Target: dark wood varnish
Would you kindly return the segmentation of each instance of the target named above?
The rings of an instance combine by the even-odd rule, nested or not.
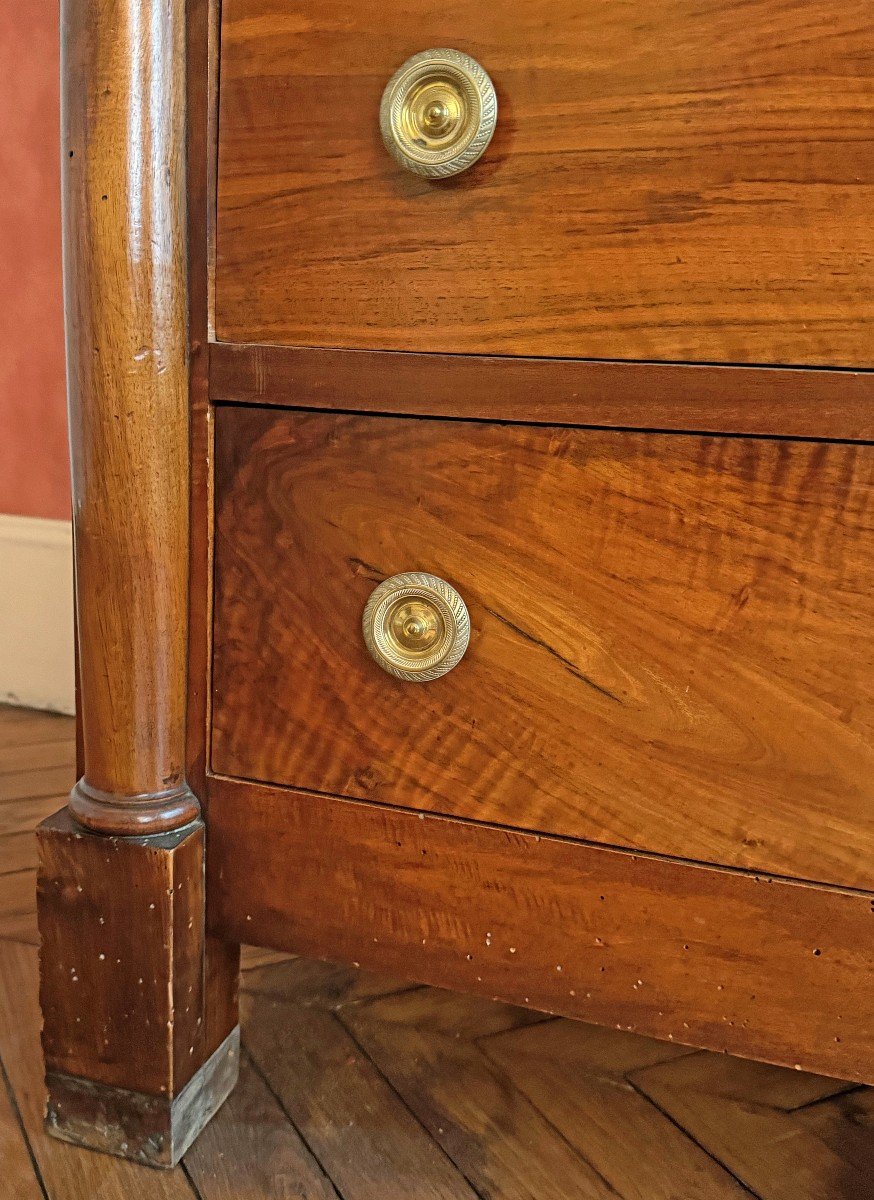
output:
[[[209,386],[213,401],[337,410],[659,430],[678,430],[874,441],[874,372],[707,366],[383,352],[218,343],[210,345]]]
[[[410,1178],[418,1192],[443,1185],[445,1200],[473,1200],[475,1194],[547,1200],[616,1200],[617,1195],[655,1200],[740,1200],[753,1194],[761,1200],[868,1200],[874,1175],[874,1152],[868,1128],[874,1109],[874,1092],[834,1079],[711,1053],[577,1020],[549,1019],[543,1014],[441,989],[416,987],[399,978],[247,947],[241,984],[243,1039],[239,1085],[173,1173],[148,1172],[104,1154],[79,1153],[44,1133],[36,947],[13,941],[0,911],[0,1050],[6,1087],[0,1090],[0,1177],[13,1200],[195,1200],[273,1200],[288,1193],[314,1200],[336,1200],[335,1187],[348,1200],[410,1200]],[[0,707],[0,779],[10,781],[9,763],[22,778],[0,809],[32,832],[34,821],[21,806],[44,776],[47,753],[72,745],[72,720]],[[14,872],[15,836],[0,824],[0,881],[15,884],[8,894],[33,911],[35,900],[28,873]]]
[[[874,199],[871,146],[874,33],[869,0],[727,0],[645,0],[633,5],[557,0],[488,4],[467,0],[436,6],[417,0],[398,0],[390,15],[366,0],[227,0],[223,3],[215,329],[220,340],[381,349],[623,359],[872,366],[870,213]],[[381,91],[395,69],[414,52],[446,44],[471,54],[492,74],[500,101],[497,131],[485,158],[463,176],[436,184],[402,171],[383,148],[377,123]]]
[[[236,1073],[236,941],[245,936],[666,1038],[872,1080],[871,628],[872,391],[870,248],[873,23],[864,0],[704,0],[607,5],[581,0],[433,7],[402,0],[391,19],[361,0],[226,0],[222,15],[213,0],[64,0],[65,262],[77,564],[82,777],[68,809],[40,827],[39,915],[49,1125],[60,1137],[169,1166],[227,1092]],[[510,1155],[482,1180],[471,1143],[452,1166],[410,1114],[402,1071],[391,1090],[379,1074],[380,1031],[358,1023],[368,1059],[324,1012],[295,1028],[288,1076],[247,1073],[242,1105],[272,1112],[266,1081],[300,1130],[301,1191],[326,1194],[331,1138],[382,1095],[419,1139],[412,1160],[362,1126],[337,1174],[339,1192],[383,1200],[396,1176],[433,1182],[435,1195],[505,1194],[516,1176]],[[490,153],[465,177],[435,185],[403,174],[380,146],[376,116],[381,88],[401,59],[431,43],[471,51],[496,78],[502,118]],[[390,680],[365,656],[359,621],[368,592],[387,574],[418,567],[448,577],[469,601],[475,636],[457,672],[423,688]],[[45,807],[35,794],[5,822],[11,870],[0,877],[0,932],[33,942],[33,851],[18,835]],[[668,1113],[663,1059],[633,1066]],[[447,1056],[430,1041],[414,1068],[433,1083]],[[550,1161],[560,1177],[577,1151],[556,1133]],[[166,1194],[217,1186],[197,1167]],[[833,1092],[782,1091],[786,1110]],[[195,797],[209,787],[209,855]],[[101,1193],[102,1171],[82,1169],[83,1194]],[[68,770],[46,750],[46,787]],[[231,1143],[245,1159],[249,1139],[234,1120]],[[16,766],[0,790],[21,799]],[[0,1104],[0,1142],[8,1142],[9,1111]],[[30,1086],[29,1129],[43,1113]],[[327,1045],[335,1074],[313,1064]],[[10,1022],[0,1019],[5,1071]]]
[[[188,54],[186,84],[188,108],[187,149],[188,172],[187,201],[188,326],[190,349],[188,387],[189,410],[190,520],[187,669],[186,758],[188,780],[197,795],[203,792],[206,732],[208,721],[208,685],[212,516],[211,473],[212,419],[208,382],[209,338],[208,296],[211,280],[209,256],[211,189],[214,184],[215,123],[217,102],[217,9],[207,0],[190,0],[186,8]]]
[[[190,822],[200,809],[185,780],[186,655],[188,584],[188,361],[186,353],[184,7],[176,2],[154,9],[149,0],[130,0],[118,14],[95,0],[66,0],[63,13],[63,123],[65,295],[77,596],[76,601],[84,775],[71,800],[79,821],[100,832],[118,834],[161,832]],[[134,141],[129,112],[147,105],[152,128],[148,148]]]
[[[874,1000],[871,988],[873,897],[666,861],[377,806],[217,779],[209,782],[210,842],[208,877],[214,927],[237,938],[248,936],[275,947],[347,961],[415,979],[677,1041],[858,1080],[874,1080]]]
[[[189,476],[190,502],[187,673],[185,748],[187,779],[198,798],[204,796],[208,730],[211,615],[212,497],[212,416],[208,380],[209,342],[209,293],[212,281],[211,247],[217,107],[218,9],[210,0],[189,0],[186,8],[187,190],[187,286],[189,363],[188,386],[189,410]],[[219,1046],[236,1021],[240,947],[221,938],[207,938],[205,945],[204,1019],[207,1045]]]
[[[628,433],[223,408],[218,413],[213,769],[221,773],[699,860],[858,887],[873,884],[871,707],[866,698],[872,669],[871,528],[873,448],[865,446]],[[359,625],[365,602],[378,581],[405,570],[430,570],[456,586],[469,606],[473,632],[468,654],[451,674],[429,684],[406,684],[387,675],[368,658]]]
[[[236,985],[220,942],[205,935],[204,828],[199,820],[185,830],[138,838],[110,838],[83,831],[65,809],[39,826],[38,918],[41,949],[40,1003],[43,1016],[42,1043],[46,1065],[47,1129],[60,1138],[157,1166],[172,1166],[226,1096],[236,1077]]]
[[[38,893],[48,1128],[61,1138],[162,1166],[172,1165],[227,1093],[235,1077],[236,950],[204,934],[203,825],[187,776],[186,718],[189,588],[203,576],[189,572],[189,373],[186,249],[186,41],[206,13],[202,6],[134,0],[110,6],[95,0],[65,0],[63,7],[63,124],[65,289],[76,567],[81,780],[74,786],[67,809],[41,825]],[[195,435],[194,450],[205,456],[204,443]],[[191,197],[194,211],[201,193],[195,183]],[[203,775],[203,754],[193,767]]]
[[[142,839],[104,839],[83,833],[64,811],[40,825],[39,919],[43,955],[50,969],[43,972],[41,997],[44,1019],[43,1044],[49,1070],[158,1096],[178,1094],[207,1056],[201,1052],[203,1037],[203,825],[184,833],[168,833],[152,843]],[[219,1041],[234,1027],[232,1019]]]

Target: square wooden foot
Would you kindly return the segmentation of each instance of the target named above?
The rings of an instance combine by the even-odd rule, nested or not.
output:
[[[97,1083],[90,1080],[49,1071],[46,1077],[48,1096],[46,1127],[51,1134],[63,1140],[156,1167],[171,1167],[175,1165],[231,1092],[237,1079],[239,1051],[239,1028],[235,1027],[222,1044],[198,1070],[178,1095],[171,1099]]]
[[[48,1098],[47,1129],[59,1138],[157,1166],[173,1166],[232,1089],[237,1074],[238,1034],[236,1010],[237,948],[206,939],[204,911],[204,828],[199,821],[175,832],[146,837],[112,837],[84,831],[63,810],[39,828],[38,910],[41,939],[41,998]]]

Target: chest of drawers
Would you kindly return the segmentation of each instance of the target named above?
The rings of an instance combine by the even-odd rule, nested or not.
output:
[[[122,837],[135,871],[159,851],[175,873],[167,917],[182,940],[150,940],[139,914],[126,923],[173,989],[195,962],[202,995],[189,1063],[172,1037],[146,1086],[135,1086],[122,1015],[105,1054],[44,984],[52,1121],[64,1136],[99,1141],[81,1079],[109,1090],[131,1154],[129,1089],[168,1101],[139,1157],[174,1160],[190,1131],[178,1127],[185,1089],[206,1091],[200,1122],[231,1084],[234,944],[246,941],[364,965],[616,1027],[863,1081],[874,1081],[872,748],[874,392],[871,333],[872,23],[866,4],[538,1],[523,5],[401,1],[390,18],[362,0],[233,0],[166,13],[147,47],[71,0],[67,183],[68,301],[74,434],[83,776],[66,813],[44,829],[42,919],[49,981],[79,912],[56,902],[91,846]],[[155,118],[139,140],[97,84],[110,78]],[[121,869],[110,856],[100,884],[88,873],[92,915]]]

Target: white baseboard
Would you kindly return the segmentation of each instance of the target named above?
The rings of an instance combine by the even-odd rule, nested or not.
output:
[[[0,702],[72,714],[74,710],[74,656],[72,533],[71,522],[0,514]]]

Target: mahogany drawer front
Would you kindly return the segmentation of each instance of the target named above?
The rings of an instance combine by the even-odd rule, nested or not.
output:
[[[643,0],[635,4],[602,4],[593,0],[459,1],[448,6],[401,0],[387,12],[366,0],[226,0],[222,6],[215,329],[220,340],[304,345],[589,358],[873,366],[870,214],[874,200],[874,27],[869,0],[717,0]],[[482,160],[454,179],[433,181],[408,173],[388,155],[379,132],[380,93],[396,68],[417,51],[449,45],[475,57],[493,79],[499,100],[496,133]]]
[[[657,434],[231,408],[217,410],[217,444],[212,768],[216,773],[858,888],[874,884],[872,705],[870,694],[874,617],[870,584],[873,446]],[[362,636],[362,610],[379,581],[403,571],[430,571],[454,584],[468,605],[472,630],[469,650],[454,671],[428,683],[396,680],[369,658]]]

